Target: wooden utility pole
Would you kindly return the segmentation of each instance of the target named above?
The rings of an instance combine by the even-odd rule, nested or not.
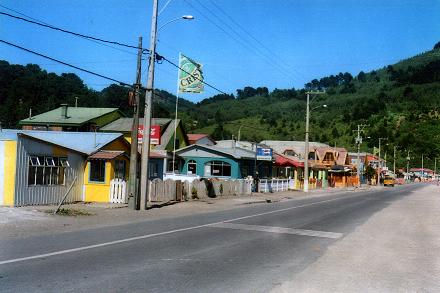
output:
[[[361,133],[365,127],[369,126],[367,125],[357,125],[357,134],[356,140],[357,146],[357,175],[359,182],[359,187],[361,184],[361,173],[360,166],[361,168],[360,157],[360,147],[362,143],[362,138]]]
[[[140,100],[139,95],[141,87],[141,75],[142,53],[143,53],[142,46],[142,37],[139,37],[138,46],[137,67],[135,88],[133,106],[134,113],[133,114],[133,121],[131,133],[131,144],[130,161],[129,174],[128,197],[128,203],[130,209],[139,210],[139,195],[136,186],[137,180],[138,146],[138,138],[139,116],[139,112]]]
[[[393,172],[395,176],[396,174],[396,146],[394,146],[393,161]]]
[[[153,9],[150,38],[150,50],[149,67],[145,101],[144,120],[143,126],[144,124],[142,147],[141,173],[140,186],[140,206],[141,210],[147,209],[149,181],[148,183],[149,171],[150,138],[152,106],[152,100],[154,88],[154,74],[155,60],[156,48],[157,26],[158,0],[153,0]]]

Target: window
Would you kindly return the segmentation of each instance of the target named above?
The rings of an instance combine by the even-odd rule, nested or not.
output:
[[[149,165],[149,177],[152,178],[158,178],[159,166],[160,165],[156,162],[151,162],[150,160]]]
[[[65,169],[70,166],[66,158],[55,157],[49,156],[48,157],[42,156],[30,156],[28,163],[28,186],[39,185],[64,185],[65,179]],[[64,165],[60,163],[65,161]]]
[[[315,152],[309,152],[309,156],[308,159],[311,160],[315,160]]]
[[[105,182],[105,167],[106,161],[104,160],[91,160],[90,163],[90,168],[89,181],[98,182]]]
[[[331,153],[326,153],[324,159],[324,161],[331,161],[335,160],[333,158],[333,154]]]
[[[221,161],[210,161],[212,162],[208,162],[205,166],[205,175],[210,176],[231,176],[231,165],[228,163]]]
[[[241,165],[241,175],[242,177],[246,177],[250,175],[249,168],[249,166],[247,165]]]
[[[167,162],[167,172],[179,171],[177,170],[179,170],[178,164],[180,163],[176,160],[173,165],[173,160],[171,159],[170,158]]]
[[[116,160],[115,163],[115,169],[114,174],[115,172],[115,178],[117,179],[121,179],[125,180],[126,176],[125,177],[126,171],[126,162],[123,160]]]
[[[195,160],[189,160],[187,166],[187,174],[197,174],[197,164]]]
[[[287,149],[284,151],[284,155],[292,156],[296,156],[296,154],[293,150],[289,149]]]

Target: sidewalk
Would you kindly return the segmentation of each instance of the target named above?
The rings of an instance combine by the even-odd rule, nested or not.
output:
[[[51,234],[107,226],[112,226],[158,219],[184,216],[196,213],[207,213],[237,208],[253,204],[263,204],[296,199],[315,197],[320,197],[336,193],[349,193],[377,189],[377,187],[364,186],[360,188],[335,188],[311,190],[306,194],[301,191],[290,191],[274,193],[254,193],[249,196],[233,196],[174,203],[159,203],[146,211],[136,211],[128,209],[127,205],[122,204],[88,203],[67,204],[62,206],[65,212],[78,214],[77,216],[67,215],[52,215],[55,206],[34,206],[14,208],[0,207],[0,238],[4,239],[8,238],[25,237],[33,235]]]
[[[440,187],[433,184],[426,184],[424,187],[397,201],[391,202],[389,206],[376,213],[344,238],[330,246],[324,254],[299,274],[293,275],[290,280],[276,287],[273,291],[277,293],[286,292],[440,292]]]

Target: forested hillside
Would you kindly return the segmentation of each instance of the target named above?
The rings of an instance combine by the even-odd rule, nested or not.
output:
[[[236,95],[216,95],[195,104],[185,100],[179,102],[179,117],[183,119],[188,132],[208,133],[217,139],[229,139],[233,134],[236,138],[240,129],[242,140],[260,141],[264,139],[297,140],[304,140],[306,90],[324,90],[327,94],[316,96],[312,101],[311,108],[317,108],[311,112],[311,139],[337,146],[343,146],[351,150],[355,150],[354,131],[358,124],[369,124],[365,129],[364,137],[369,137],[362,145],[362,150],[372,151],[378,144],[378,137],[389,138],[383,150],[390,160],[395,145],[398,152],[398,161],[401,165],[405,162],[406,150],[410,150],[413,162],[420,160],[423,153],[427,159],[428,166],[432,165],[440,150],[440,47],[439,43],[432,50],[402,61],[371,72],[360,72],[354,76],[349,73],[340,73],[312,80],[301,89],[276,89],[271,92],[265,87],[238,89]],[[29,107],[36,114],[55,108],[61,103],[74,104],[75,97],[79,97],[79,106],[110,107],[118,107],[128,115],[132,115],[128,100],[128,89],[113,84],[99,92],[89,88],[74,74],[62,74],[61,76],[47,72],[36,65],[11,65],[4,61],[0,61],[0,117],[3,127],[16,127],[18,121],[28,116]],[[155,98],[154,117],[174,117],[175,96],[165,91],[158,90]],[[327,109],[317,106],[328,104]]]

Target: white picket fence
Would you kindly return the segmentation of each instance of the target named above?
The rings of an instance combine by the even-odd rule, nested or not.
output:
[[[295,180],[291,179],[260,179],[259,184],[259,192],[265,193],[270,192],[277,192],[286,191],[290,189],[288,188],[294,185],[293,181]]]
[[[122,179],[112,179],[110,182],[110,202],[113,203],[126,203],[126,182]]]

